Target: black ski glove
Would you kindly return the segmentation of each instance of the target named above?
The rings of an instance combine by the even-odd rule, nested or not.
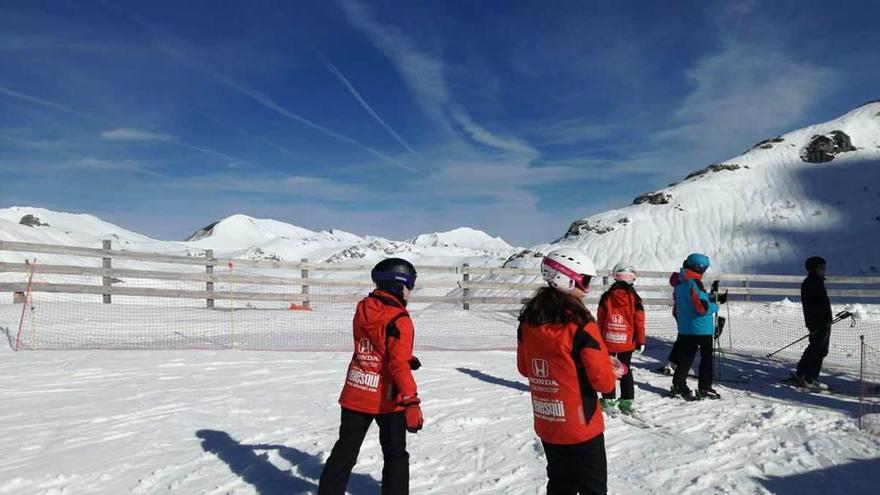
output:
[[[726,290],[724,293],[717,295],[717,303],[720,304],[724,304],[727,302],[728,298],[728,293]]]
[[[412,357],[408,363],[409,363],[410,369],[414,371],[419,369],[421,367],[421,363],[419,359],[417,357],[413,356]]]

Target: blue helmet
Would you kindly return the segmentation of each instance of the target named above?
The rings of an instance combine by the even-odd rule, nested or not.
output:
[[[709,257],[701,253],[691,253],[684,262],[683,267],[702,274],[708,269],[710,265]]]

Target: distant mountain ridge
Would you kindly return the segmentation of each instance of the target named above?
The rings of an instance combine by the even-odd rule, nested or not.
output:
[[[58,212],[42,208],[14,206],[0,210],[0,240],[96,247],[105,239],[111,239],[115,248],[153,252],[200,255],[208,248],[217,256],[258,260],[263,259],[295,261],[304,260],[335,263],[354,262],[371,263],[388,256],[401,256],[417,263],[455,265],[466,262],[476,266],[498,266],[517,250],[502,240],[475,229],[461,228],[450,231],[419,235],[408,241],[396,241],[374,236],[361,237],[338,229],[317,232],[276,220],[254,218],[239,214],[216,221],[196,231],[184,241],[165,241],[152,239],[89,215]],[[0,260],[17,260],[23,257],[22,253],[0,252]]]

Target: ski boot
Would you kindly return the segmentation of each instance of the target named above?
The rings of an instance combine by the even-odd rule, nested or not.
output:
[[[720,394],[713,388],[710,387],[705,389],[699,389],[698,394],[699,399],[708,399],[717,400],[721,398]]]
[[[689,401],[699,400],[698,396],[694,395],[693,391],[686,386],[686,385],[680,388],[673,385],[670,390],[669,395],[670,398],[680,398]]]
[[[618,412],[618,401],[614,399],[601,399],[600,403],[603,411],[609,417],[613,417],[617,416]]]
[[[811,380],[809,383],[810,388],[820,391],[826,391],[830,390],[830,387],[825,383],[816,378],[816,379]]]
[[[618,401],[618,407],[621,413],[625,415],[631,415],[635,412],[633,406],[633,399],[622,399]]]
[[[659,373],[668,376],[672,376],[675,371],[675,363],[668,362],[662,366],[655,371]]]
[[[804,376],[800,375],[796,372],[792,372],[790,379],[796,386],[807,389],[812,388],[812,381],[807,379]]]

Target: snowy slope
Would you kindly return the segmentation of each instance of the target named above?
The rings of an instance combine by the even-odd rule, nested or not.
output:
[[[258,219],[242,215],[234,215],[197,230],[185,241],[166,241],[156,240],[103,221],[93,216],[64,213],[33,207],[0,208],[0,240],[90,247],[99,247],[104,239],[112,239],[114,248],[138,251],[200,255],[207,249],[213,249],[215,256],[222,257],[295,261],[305,258],[314,261],[370,264],[389,256],[401,256],[418,264],[455,265],[466,262],[476,266],[498,266],[517,250],[498,238],[494,238],[481,231],[465,228],[445,232],[420,235],[410,241],[395,241],[373,236],[362,237],[336,229],[318,232],[270,219]],[[83,262],[82,258],[57,256],[41,256],[44,263]],[[0,251],[0,261],[22,261],[25,254]],[[29,226],[19,223],[28,214],[38,221]]]
[[[0,494],[234,494],[315,493],[320,471],[338,435],[339,413],[337,398],[351,353],[208,352],[80,352],[6,353],[0,361],[0,374],[11,378],[0,392],[0,453]],[[605,439],[608,456],[609,494],[765,494],[778,493],[875,494],[880,440],[857,429],[851,412],[858,406],[850,396],[814,396],[776,388],[770,379],[758,379],[746,385],[717,385],[725,399],[691,404],[661,397],[671,380],[647,371],[658,364],[651,356],[634,357],[638,404],[656,428],[644,431],[616,419],[608,420]],[[411,469],[411,492],[419,494],[513,495],[543,493],[546,480],[544,451],[533,431],[531,404],[512,352],[428,352],[419,355],[425,367],[416,373],[426,426],[418,435],[407,435]],[[349,494],[378,494],[382,460],[376,427],[368,432],[349,485]]]
[[[743,154],[707,168],[680,182],[641,198],[642,203],[608,211],[575,221],[567,233],[556,242],[532,247],[532,251],[545,252],[558,246],[576,246],[593,255],[600,268],[609,268],[621,260],[628,260],[641,269],[670,270],[678,266],[690,251],[703,251],[713,258],[715,269],[722,272],[801,273],[803,258],[818,254],[829,259],[829,274],[880,274],[880,103],[873,101],[834,120],[800,129],[760,143]],[[811,164],[803,159],[814,136],[827,134],[843,130],[856,150],[834,154],[832,161]],[[536,258],[525,256],[512,259],[508,266],[532,266]]]
[[[426,247],[458,248],[482,250],[489,252],[511,251],[514,248],[499,237],[492,237],[481,231],[466,227],[462,227],[446,232],[420,235],[408,241],[408,242],[417,246]]]

